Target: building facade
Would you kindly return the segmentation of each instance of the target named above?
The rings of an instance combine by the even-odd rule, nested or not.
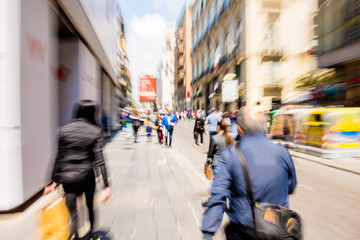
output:
[[[186,110],[191,109],[190,101],[191,97],[191,85],[192,75],[191,52],[191,44],[192,40],[191,33],[192,18],[191,11],[191,6],[186,3],[183,8],[179,17],[175,34],[176,47],[175,48],[175,73],[174,80],[175,78],[174,93],[174,109],[177,111],[182,111]]]
[[[157,104],[162,108],[168,107],[172,109],[174,105],[173,101],[174,97],[174,61],[175,41],[173,28],[169,27],[166,32],[163,48],[161,61],[159,65],[158,72],[159,75],[157,79]]]
[[[271,110],[275,102],[286,101],[301,94],[295,91],[295,82],[298,77],[316,68],[316,57],[313,52],[314,28],[314,14],[317,8],[317,2],[313,0],[209,0],[197,0],[193,7],[192,14],[193,22],[192,34],[193,38],[192,59],[193,74],[192,83],[192,106],[193,110],[200,108],[207,110],[211,107],[216,107],[222,110],[233,110],[243,106],[255,106],[262,111]],[[231,102],[222,102],[222,90],[223,79],[229,74],[233,74],[238,82],[238,99]]]
[[[120,84],[117,90],[117,95],[120,99],[119,106],[123,108],[127,106],[132,105],[132,92],[131,75],[129,69],[129,62],[127,54],[127,49],[125,33],[125,28],[123,19],[121,13],[120,5],[118,3],[117,8],[117,67],[118,81]]]
[[[90,99],[99,104],[110,117],[110,127],[115,128],[117,121],[117,109],[120,99],[116,97],[115,90],[119,84],[117,80],[116,41],[116,1],[108,1],[104,4],[97,1],[62,0],[54,1],[31,0],[25,1],[16,0],[12,1],[0,1],[0,103],[2,111],[0,119],[0,153],[1,157],[0,191],[3,196],[0,200],[0,211],[9,211],[21,205],[41,191],[50,180],[50,174],[49,169],[53,164],[57,149],[57,137],[56,132],[58,127],[71,121],[74,104],[80,99]]]
[[[318,57],[319,67],[324,68],[335,68],[345,86],[344,102],[346,106],[360,106],[360,22],[360,1],[353,0],[335,1],[331,1],[319,0],[318,27],[319,40],[318,53]]]

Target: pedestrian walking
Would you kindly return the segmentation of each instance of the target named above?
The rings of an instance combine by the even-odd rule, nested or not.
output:
[[[150,120],[150,117],[149,117],[145,120],[145,124],[147,136],[147,142],[151,142],[152,140],[152,128]]]
[[[232,130],[230,130],[233,135],[236,135],[237,133],[237,125],[236,121],[238,110],[236,110],[232,112],[230,116],[230,123],[231,121],[230,125],[231,123],[230,128]]]
[[[193,132],[195,141],[194,146],[198,146],[198,139],[200,135],[200,145],[203,146],[203,135],[205,122],[201,117],[200,111],[197,115],[194,126],[194,128]]]
[[[286,148],[280,145],[272,143],[266,136],[266,122],[261,113],[245,108],[240,112],[237,122],[239,130],[243,135],[237,145],[241,150],[244,156],[252,185],[254,199],[258,202],[265,202],[286,207],[289,207],[289,194],[293,193],[297,183],[294,163],[289,153]],[[230,211],[226,211],[230,221],[225,230],[227,240],[238,239],[255,239],[251,235],[254,226],[252,208],[249,201],[242,163],[241,164],[238,150],[234,147],[229,147],[224,150],[220,156],[217,165],[218,169],[215,173],[211,190],[211,198],[204,205],[207,209],[204,214],[201,228],[204,239],[212,239],[213,234],[218,230],[221,224],[224,212],[227,207],[227,199],[229,193],[229,207]]]
[[[102,112],[101,119],[101,123],[103,131],[106,134],[104,135],[109,135],[109,121],[108,116],[104,110]]]
[[[134,137],[134,142],[137,143],[138,131],[139,127],[140,129],[141,123],[140,118],[137,112],[134,112],[134,114],[130,116],[130,117],[132,121]]]
[[[157,116],[155,124],[154,130],[156,130],[158,138],[158,143],[161,144],[163,143],[163,134],[162,130],[163,132],[162,125],[162,117],[160,113]]]
[[[208,127],[210,137],[209,146],[210,148],[211,140],[213,135],[217,134],[217,129],[216,131],[217,125],[218,123],[221,118],[221,117],[217,112],[215,107],[214,107],[210,109],[210,115],[206,118],[205,123],[205,125],[209,124],[209,129]]]
[[[167,113],[165,115],[162,120],[162,125],[164,126],[165,130],[165,146],[170,147],[171,147],[174,127],[176,125],[177,121],[175,116],[171,111],[171,109],[167,109]],[[169,137],[169,142],[168,140]]]
[[[219,158],[219,157],[221,153],[226,147],[231,146],[232,142],[232,140],[228,133],[227,134],[227,129],[228,125],[224,119],[222,119],[218,122],[217,127],[217,134],[212,136],[212,139],[207,156],[208,159],[211,159],[211,163],[215,172],[217,169],[216,165],[217,165]]]
[[[78,239],[78,218],[76,202],[78,196],[85,194],[86,202],[90,224],[90,228],[89,233],[91,234],[94,228],[94,223],[95,219],[93,207],[93,202],[95,190],[95,179],[94,168],[99,168],[102,176],[105,187],[101,195],[101,200],[104,201],[110,197],[111,192],[108,181],[107,171],[102,151],[104,140],[104,133],[97,123],[97,107],[93,101],[89,100],[82,100],[77,103],[74,110],[75,116],[72,122],[60,128],[58,135],[58,152],[55,161],[51,177],[52,183],[43,189],[45,195],[53,191],[58,185],[62,184],[65,194],[66,204],[71,216],[72,223],[71,230],[71,235]]]

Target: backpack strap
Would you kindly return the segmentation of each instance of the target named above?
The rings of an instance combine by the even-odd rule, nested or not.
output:
[[[235,148],[237,151],[240,162],[241,163],[245,181],[246,189],[247,196],[250,204],[253,218],[254,229],[256,229],[255,212],[255,206],[256,202],[255,202],[253,190],[252,185],[249,174],[245,158],[239,144],[237,144],[236,143]]]

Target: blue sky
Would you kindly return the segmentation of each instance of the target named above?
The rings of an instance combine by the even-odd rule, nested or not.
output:
[[[144,70],[152,72],[156,72],[160,63],[162,48],[162,42],[164,38],[165,29],[169,27],[174,28],[176,22],[179,17],[182,8],[186,1],[187,0],[118,0],[124,20],[128,55],[130,64],[130,71],[132,75],[133,95],[137,100],[138,94],[138,84],[137,80]]]

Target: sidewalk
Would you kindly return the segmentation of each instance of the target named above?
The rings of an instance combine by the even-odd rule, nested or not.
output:
[[[299,148],[299,146],[296,152],[292,143],[289,143],[273,140],[274,143],[278,143],[290,146],[289,150],[290,154],[294,157],[299,158],[313,162],[330,167],[340,170],[355,174],[360,175],[360,157],[346,157],[348,156],[347,152],[351,153],[351,151],[342,150],[338,152],[330,158],[325,158],[314,155],[307,154],[302,152],[305,148],[309,149],[315,154],[323,149],[318,149],[314,147],[302,146],[303,149]],[[342,154],[340,153],[345,152]]]
[[[104,148],[104,153],[107,163],[111,183],[112,195],[108,202],[100,204],[95,195],[95,203],[98,215],[98,226],[95,230],[110,232],[112,240],[147,239],[201,239],[200,226],[203,210],[200,203],[207,198],[210,182],[205,179],[202,173],[204,161],[208,143],[208,136],[205,135],[204,147],[193,147],[187,140],[191,135],[192,126],[185,124],[182,128],[190,131],[177,131],[174,145],[172,149],[165,148],[155,143],[157,138],[153,137],[153,143],[146,143],[145,131],[140,130],[140,142],[134,145],[132,137],[127,139],[124,132],[118,132]],[[50,196],[40,198],[24,212],[14,214],[0,215],[0,230],[3,239],[14,240],[20,239],[25,240],[40,239],[40,217],[39,213],[42,208],[49,200]],[[360,158],[325,159],[290,150],[291,155],[295,158],[314,162],[344,171],[360,175]],[[79,200],[81,233],[86,233],[88,228],[88,222],[84,220],[87,213]],[[97,194],[102,186],[102,179],[98,179]],[[222,239],[223,234],[217,234],[214,239]]]
[[[330,167],[340,170],[355,174],[360,175],[360,158],[337,158],[329,159],[313,156],[292,150],[289,150],[290,154],[294,157],[300,158],[305,160],[310,161]]]

